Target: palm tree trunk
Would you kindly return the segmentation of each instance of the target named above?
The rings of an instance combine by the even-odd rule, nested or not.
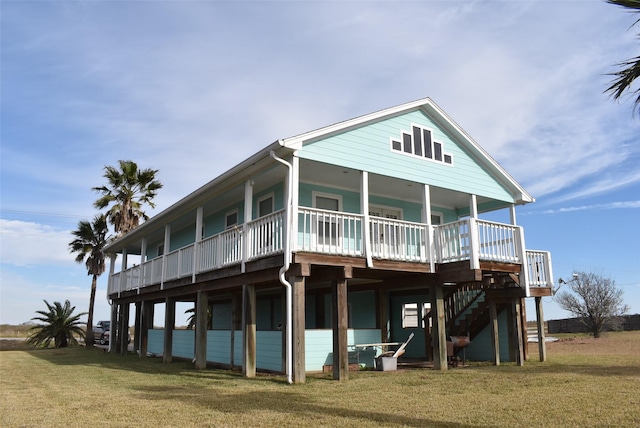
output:
[[[87,347],[93,347],[95,340],[93,329],[93,317],[95,301],[96,290],[97,284],[97,275],[93,275],[91,288],[89,309],[88,314],[86,331],[85,342]]]

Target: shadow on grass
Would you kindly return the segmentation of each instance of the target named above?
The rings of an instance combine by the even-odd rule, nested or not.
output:
[[[343,418],[351,424],[355,422],[371,426],[378,424],[386,426],[392,425],[416,427],[456,427],[461,428],[472,427],[472,425],[440,421],[432,419],[374,411],[365,411],[347,408],[349,402],[343,401],[344,407],[336,407],[335,402],[324,406],[314,402],[304,395],[293,391],[270,391],[266,392],[256,391],[237,393],[227,393],[223,391],[207,391],[206,394],[195,393],[187,388],[179,388],[167,389],[163,387],[153,387],[143,386],[137,390],[144,395],[145,399],[154,400],[180,400],[191,405],[195,404],[207,409],[214,409],[219,412],[242,415],[253,412],[274,412],[291,416],[298,420],[317,421],[321,425],[325,424],[320,417],[329,415],[332,417]]]
[[[477,366],[472,368],[474,370],[487,371],[491,371],[497,374],[501,372],[505,373],[540,374],[560,374],[577,375],[600,376],[604,377],[615,376],[623,376],[640,377],[640,365],[616,365],[588,364],[576,364],[547,362],[545,363],[525,363],[525,366],[521,367],[514,364],[499,367],[488,365]]]

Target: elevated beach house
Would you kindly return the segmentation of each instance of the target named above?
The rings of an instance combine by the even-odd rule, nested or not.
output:
[[[510,361],[522,364],[527,357],[524,298],[536,298],[538,325],[542,323],[541,297],[551,295],[553,279],[549,252],[526,249],[524,230],[516,223],[516,206],[534,202],[533,197],[433,101],[425,98],[274,142],[109,245],[106,249],[112,255],[107,294],[112,306],[112,352],[126,352],[123,338],[130,323],[135,324],[134,347],[142,357],[161,354],[166,363],[177,357],[193,360],[197,369],[213,366],[241,369],[248,378],[260,370],[285,374],[289,382],[304,382],[307,371],[332,371],[335,379],[348,379],[349,369],[375,366],[375,357],[412,337],[399,362],[421,362],[442,371],[463,351],[467,360]],[[190,302],[195,312],[195,329],[175,329],[176,302]],[[503,223],[487,220],[500,209],[507,220]],[[153,322],[159,304],[164,311],[163,323]],[[544,336],[539,327],[540,356],[544,358]]]

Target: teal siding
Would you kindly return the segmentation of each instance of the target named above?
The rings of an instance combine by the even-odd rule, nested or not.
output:
[[[299,202],[300,206],[313,207],[313,192],[318,192],[327,193],[340,196],[342,199],[342,211],[349,213],[360,213],[360,198],[359,193],[345,190],[305,183],[299,183]]]
[[[195,330],[173,330],[172,356],[189,359],[193,359],[195,355]]]
[[[281,331],[258,331],[256,341],[256,356],[257,360],[256,363],[258,368],[261,369],[280,372],[284,372],[283,367],[283,345],[282,341],[283,335]]]
[[[164,329],[148,329],[148,346],[147,350],[149,354],[163,355],[164,337]]]
[[[322,329],[320,330],[306,330],[305,335],[305,371],[322,371],[324,365],[333,365],[333,330],[329,329]],[[380,343],[381,331],[378,329],[349,329],[347,332],[347,339],[349,348],[349,362],[353,363],[357,362],[357,356],[354,344]],[[373,367],[374,352],[362,352],[360,355],[360,363],[364,364],[368,367]]]
[[[244,201],[240,201],[237,203],[229,206],[212,214],[205,216],[203,220],[204,228],[204,237],[212,236],[222,232],[226,229],[226,215],[233,210],[238,210],[238,224],[242,224],[244,219]]]
[[[258,218],[258,200],[267,195],[273,192],[274,200],[274,212],[284,208],[284,183],[279,183],[271,187],[262,191],[256,193],[253,198],[252,211],[252,218],[254,219]]]
[[[375,293],[372,291],[364,291],[360,292],[354,292],[348,293],[348,303],[350,314],[351,327],[355,329],[374,329],[376,326],[375,307]],[[377,341],[381,341],[379,337]]]
[[[186,246],[191,244],[195,242],[195,223],[190,226],[175,232],[172,231],[170,238],[170,247],[168,252],[170,252]]]
[[[230,354],[231,332],[227,330],[226,331],[220,330],[209,330],[207,333],[207,361],[223,364],[230,364]]]
[[[489,197],[508,202],[513,202],[513,196],[499,183],[465,150],[421,111],[415,111],[351,130],[310,143],[306,143],[298,153],[298,157],[340,166],[432,185],[461,192]],[[453,158],[453,165],[422,159],[391,151],[391,138],[399,139],[402,131],[411,132],[412,123],[432,129],[433,139],[443,143],[443,152],[451,154]]]

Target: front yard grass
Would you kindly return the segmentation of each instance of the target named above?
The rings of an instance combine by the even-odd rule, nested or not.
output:
[[[537,345],[530,344],[530,360],[521,368],[510,363],[495,367],[485,363],[439,372],[428,369],[408,369],[395,372],[351,372],[349,382],[331,381],[331,374],[308,375],[305,385],[287,385],[283,376],[261,375],[254,379],[245,379],[238,373],[211,369],[196,371],[190,362],[161,363],[161,359],[108,354],[99,349],[77,348],[0,352],[0,427],[36,426],[68,427],[93,426],[116,427],[275,426],[359,426],[468,427],[518,427],[601,426],[640,427],[640,331],[611,333],[597,340],[581,337],[563,337],[561,341],[547,344],[548,363],[537,362]]]

